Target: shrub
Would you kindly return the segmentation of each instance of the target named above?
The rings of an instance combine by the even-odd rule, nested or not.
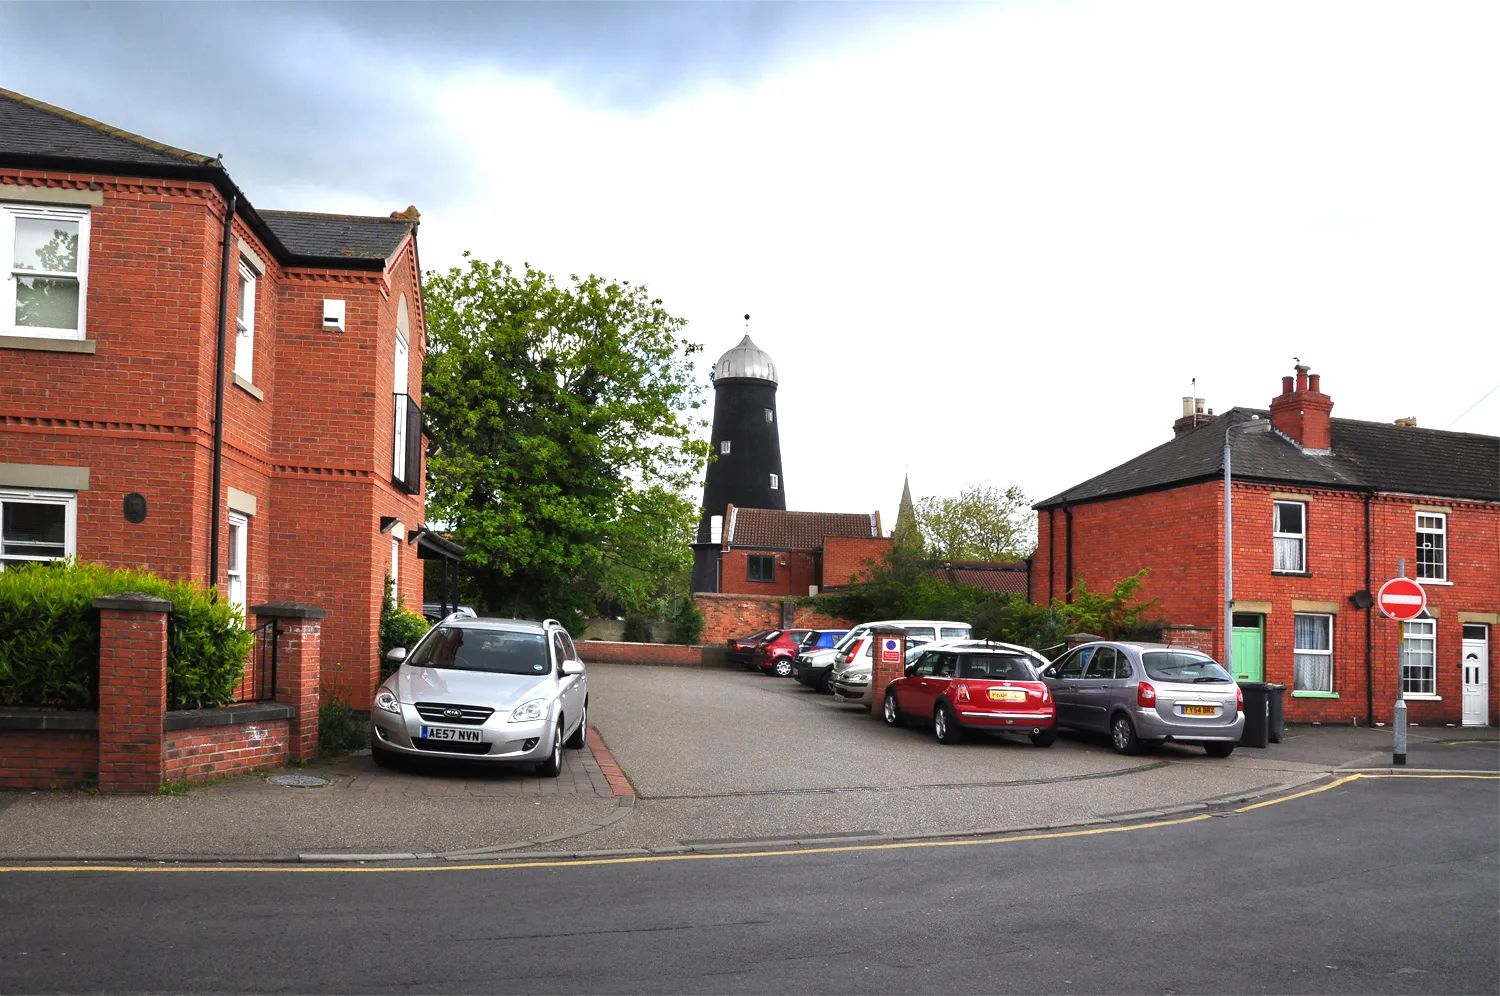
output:
[[[345,698],[325,693],[320,702],[319,713],[319,753],[326,756],[347,754],[366,745],[368,733],[366,722],[356,714]]]
[[[690,597],[683,597],[672,617],[673,628],[670,637],[670,642],[685,645],[697,645],[701,637],[704,626],[704,619],[694,600]]]
[[[385,595],[380,619],[379,642],[379,669],[382,680],[393,672],[399,666],[386,661],[386,653],[393,648],[400,647],[410,650],[431,626],[423,616],[406,608],[398,596],[394,594],[394,585],[389,577],[385,582]]]
[[[167,580],[144,570],[114,570],[95,564],[62,561],[26,564],[0,572],[0,704],[87,708],[95,703],[98,677],[99,619],[91,604],[95,597],[137,590],[170,600],[173,605],[168,644],[167,681],[172,697],[168,708],[209,708],[229,704],[242,675],[254,638],[245,628],[243,613],[227,602],[214,602],[212,593],[191,582]]]
[[[651,622],[646,616],[638,614],[627,614],[624,621],[622,641],[629,642],[649,643],[653,641],[653,635]]]

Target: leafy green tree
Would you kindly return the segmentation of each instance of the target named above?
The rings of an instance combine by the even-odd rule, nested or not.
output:
[[[1139,601],[1140,589],[1144,580],[1150,573],[1150,568],[1144,568],[1133,575],[1116,581],[1108,592],[1095,592],[1088,588],[1084,577],[1080,575],[1072,592],[1071,602],[1061,607],[1073,625],[1080,630],[1109,638],[1138,637],[1160,633],[1161,623],[1148,623],[1147,614],[1159,606],[1159,600]]]
[[[691,360],[702,348],[678,338],[686,322],[669,314],[644,286],[592,276],[560,282],[528,265],[519,273],[504,264],[469,260],[465,266],[428,274],[425,289],[429,346],[424,368],[425,413],[438,447],[428,461],[429,515],[448,525],[455,540],[467,547],[465,574],[487,611],[559,617],[575,627],[605,592],[633,611],[646,611],[671,584],[687,546],[674,558],[663,551],[667,538],[690,529],[695,512],[685,490],[697,481],[709,449],[692,414],[702,403]]]
[[[929,557],[942,560],[998,561],[1025,559],[1035,550],[1035,515],[1024,492],[1017,486],[1002,489],[987,485],[973,485],[954,497],[925,497],[916,503],[916,518]]]
[[[379,668],[382,679],[389,676],[397,667],[386,660],[386,653],[397,646],[410,650],[430,627],[425,617],[405,606],[403,600],[395,593],[393,580],[387,576],[385,580],[384,596],[379,626]]]

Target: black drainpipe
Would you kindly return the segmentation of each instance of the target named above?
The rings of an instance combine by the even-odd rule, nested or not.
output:
[[[1065,581],[1067,589],[1065,599],[1069,605],[1072,601],[1072,590],[1074,586],[1073,571],[1073,517],[1071,508],[1065,505],[1063,509],[1065,517]]]
[[[1373,605],[1368,605],[1364,608],[1365,622],[1367,705],[1367,726],[1374,728],[1373,683]],[[1367,492],[1364,497],[1365,569],[1365,590],[1367,597],[1371,590],[1372,580],[1372,555],[1371,514],[1372,492]]]
[[[232,225],[237,207],[237,195],[230,194],[223,231],[216,361],[215,370],[216,384],[212,450],[209,585],[214,588],[216,598],[219,575],[220,497],[223,437],[223,413],[225,386],[225,361],[227,330],[228,283],[230,274]]]
[[[1048,604],[1050,605],[1055,598],[1054,587],[1055,557],[1055,507],[1048,509],[1049,523],[1049,550],[1048,573]]]

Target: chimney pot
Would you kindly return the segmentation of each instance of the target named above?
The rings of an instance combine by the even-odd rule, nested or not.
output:
[[[1293,391],[1293,377],[1288,375],[1282,377],[1282,395],[1290,395]]]
[[[1193,415],[1193,410],[1194,399],[1191,397],[1182,397],[1182,414],[1184,417]]]
[[[1302,364],[1298,364],[1294,367],[1296,374],[1296,388],[1298,392],[1307,390],[1307,377],[1309,370],[1309,366]]]
[[[1320,389],[1320,375],[1316,374],[1309,374],[1309,390],[1315,393],[1319,393]]]

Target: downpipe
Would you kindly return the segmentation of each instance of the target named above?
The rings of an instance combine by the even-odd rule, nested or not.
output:
[[[230,272],[232,227],[237,207],[237,194],[231,194],[228,201],[222,241],[216,363],[215,368],[215,402],[213,426],[210,510],[210,548],[208,584],[216,602],[218,597],[220,542],[220,498],[223,446],[223,416],[225,385],[225,367],[228,282]]]

